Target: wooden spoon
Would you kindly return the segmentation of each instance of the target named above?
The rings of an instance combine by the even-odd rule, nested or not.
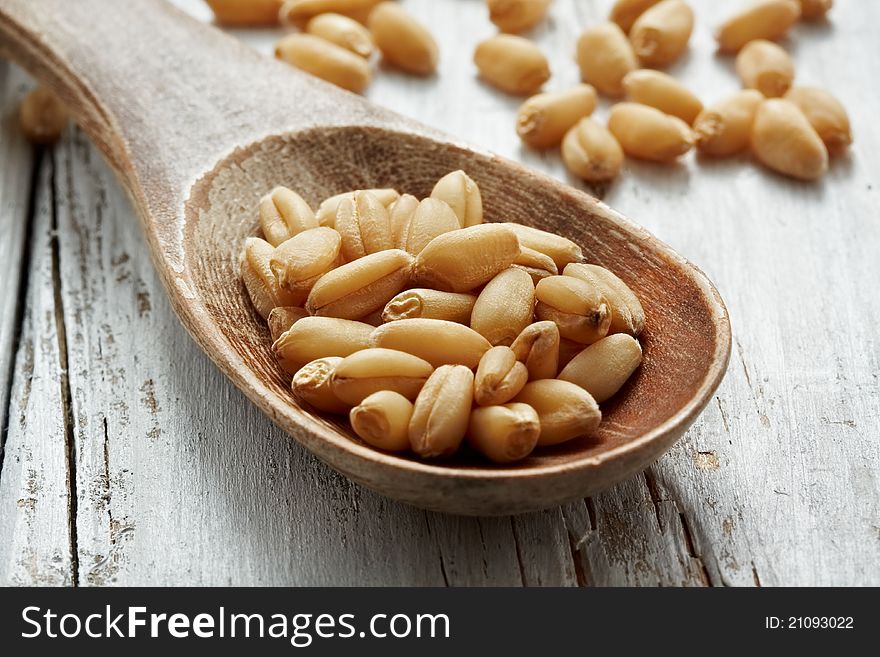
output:
[[[727,312],[716,290],[701,272],[659,241],[594,198],[502,158],[466,146],[449,137],[267,58],[163,2],[100,0],[3,0],[0,10],[0,48],[57,92],[115,169],[138,212],[157,269],[180,320],[224,374],[275,422],[335,469],[363,485],[404,502],[431,509],[466,514],[503,514],[545,508],[592,494],[649,466],[685,432],[717,388],[728,363],[731,337]],[[466,454],[448,462],[429,462],[375,451],[353,436],[344,418],[323,417],[295,404],[289,390],[289,380],[276,365],[265,324],[253,311],[238,274],[238,257],[244,237],[257,233],[257,200],[276,184],[292,187],[314,205],[332,194],[357,188],[394,187],[421,197],[429,194],[436,179],[458,168],[466,170],[481,187],[488,220],[513,221],[556,232],[578,241],[590,261],[608,267],[622,277],[642,299],[647,317],[643,365],[621,393],[603,407],[605,419],[597,436],[542,450],[515,466],[498,467]]]

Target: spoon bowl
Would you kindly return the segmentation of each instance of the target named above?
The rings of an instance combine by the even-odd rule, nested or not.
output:
[[[722,300],[703,274],[663,243],[592,197],[510,161],[476,149],[262,57],[161,3],[147,7],[101,0],[41,2],[65,10],[67,22],[61,26],[23,0],[8,0],[0,10],[1,46],[58,91],[105,154],[133,198],[157,267],[181,321],[222,372],[273,420],[317,456],[353,480],[390,497],[431,510],[474,515],[506,514],[546,508],[594,493],[649,466],[680,437],[710,399],[726,368],[730,350],[730,326]],[[640,296],[646,315],[643,364],[620,393],[603,405],[603,421],[596,435],[538,451],[525,460],[508,466],[491,465],[465,449],[452,460],[434,462],[375,450],[353,435],[345,418],[319,414],[296,404],[289,391],[289,378],[276,363],[266,325],[251,306],[237,269],[243,239],[258,233],[256,209],[259,198],[278,184],[297,190],[314,208],[323,198],[356,188],[392,187],[419,197],[427,196],[438,178],[455,169],[464,169],[480,186],[488,221],[513,221],[558,233],[580,244],[588,261],[612,269]],[[186,57],[187,74],[165,70],[164,78],[153,64],[127,78],[119,72],[148,52],[131,38],[130,20],[165,46],[164,56]],[[92,22],[93,15],[114,17]]]

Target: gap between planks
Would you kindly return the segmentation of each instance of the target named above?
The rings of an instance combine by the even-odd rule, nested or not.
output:
[[[20,347],[30,278],[30,267],[33,254],[33,238],[34,216],[36,209],[36,198],[39,185],[39,172],[43,161],[44,149],[35,149],[35,155],[33,159],[28,183],[27,204],[25,215],[25,227],[18,276],[18,284],[12,324],[12,337],[10,345],[10,355],[2,397],[5,401],[0,429],[0,479],[2,477],[6,440],[8,436],[16,357]]]
[[[43,166],[48,166],[50,171],[48,189],[49,203],[51,210],[50,226],[51,236],[49,244],[51,263],[51,273],[54,303],[54,319],[56,323],[58,348],[61,369],[58,383],[62,402],[62,419],[64,427],[65,472],[68,501],[67,513],[69,542],[68,546],[71,562],[71,583],[76,588],[79,584],[79,555],[76,531],[77,507],[76,472],[76,451],[68,370],[67,339],[65,324],[60,272],[60,251],[58,239],[56,164],[52,147],[33,146],[34,153],[27,192],[27,209],[24,216],[25,226],[12,331],[11,355],[4,392],[5,403],[0,434],[0,477],[2,479],[6,440],[9,431],[16,358],[20,347],[30,282],[30,270],[34,256],[34,226],[36,222],[37,198]]]
[[[51,268],[59,355],[61,371],[59,381],[65,444],[66,466],[65,472],[68,497],[68,522],[72,585],[79,587],[79,553],[77,535],[77,510],[78,506],[76,467],[76,446],[68,365],[67,337],[60,271],[60,248],[58,236],[57,190],[56,179],[57,169],[52,153],[51,160],[51,175],[49,181],[51,209],[51,238],[50,242]]]

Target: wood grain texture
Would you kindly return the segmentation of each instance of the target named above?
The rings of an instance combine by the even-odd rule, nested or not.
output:
[[[75,502],[71,496],[70,454],[73,447],[67,424],[68,390],[65,366],[65,336],[58,310],[57,264],[58,244],[53,229],[52,165],[48,163],[41,169],[30,249],[29,287],[22,324],[8,411],[8,427],[0,486],[0,582],[17,585],[72,585],[76,578],[76,546],[70,523],[75,511]]]
[[[876,217],[880,144],[870,129],[880,108],[880,98],[869,82],[880,74],[880,62],[867,58],[880,10],[874,3],[837,2],[828,24],[797,26],[785,45],[793,51],[800,81],[826,87],[847,103],[857,139],[850,154],[832,164],[830,175],[814,186],[791,182],[764,172],[743,158],[727,162],[698,161],[692,156],[673,169],[628,161],[621,180],[595,192],[702,266],[721,290],[731,312],[737,341],[729,373],[714,401],[684,439],[647,472],[589,500],[507,521],[459,518],[415,511],[355,487],[289,442],[220,377],[179,326],[162,295],[126,201],[92,147],[76,136],[81,155],[88,152],[94,171],[79,174],[73,193],[87,223],[95,221],[97,206],[131,232],[122,243],[150,293],[150,324],[135,333],[123,318],[110,316],[131,301],[136,289],[104,273],[92,284],[102,311],[91,315],[112,322],[122,350],[143,353],[160,411],[153,421],[138,389],[115,391],[135,399],[136,429],[123,424],[98,376],[83,376],[91,407],[103,409],[119,429],[108,433],[112,468],[129,471],[131,483],[110,492],[114,512],[134,520],[135,528],[118,540],[118,568],[105,583],[133,583],[628,584],[758,585],[880,584],[880,446],[880,345],[875,333],[880,305],[873,283],[880,275],[876,254],[880,238]],[[406,7],[430,24],[441,45],[441,74],[425,82],[382,70],[367,93],[368,98],[569,181],[555,153],[534,153],[520,146],[511,127],[516,101],[488,89],[475,80],[467,44],[493,33],[479,2],[455,1],[456,15],[439,7],[447,2],[403,0]],[[708,102],[737,87],[731,60],[714,55],[710,29],[722,19],[724,4],[694,1],[697,23],[690,53],[671,70]],[[569,52],[581,26],[604,16],[610,3],[555,0],[549,24],[534,31],[555,72],[547,88],[561,88],[577,80]],[[85,485],[78,485],[78,544],[91,546],[79,564],[108,554],[109,520],[82,499]],[[11,519],[23,526],[25,478],[11,479],[8,449],[0,482],[3,537]],[[36,538],[65,552],[69,543],[63,520],[38,525]],[[2,581],[11,582],[9,563],[21,562],[23,543],[3,553]],[[161,450],[147,451],[145,435],[155,424],[163,433]],[[265,50],[272,38],[244,30],[237,33]],[[99,325],[83,322],[83,339],[98,345]],[[87,310],[65,295],[66,316]],[[45,559],[34,574],[52,577],[52,560]],[[89,566],[79,565],[77,581],[88,585]],[[51,474],[63,491],[63,462]],[[84,258],[88,271],[99,266],[91,250]],[[104,442],[102,430],[77,440]],[[19,175],[3,160],[0,177]],[[76,477],[85,483],[89,469],[80,464]],[[105,367],[121,367],[116,354]]]
[[[3,172],[0,176],[0,283],[0,410],[3,414],[8,408],[9,394],[22,314],[21,291],[25,284],[28,262],[25,243],[29,229],[33,186],[32,150],[19,129],[18,106],[30,84],[27,77],[18,69],[2,66],[0,74],[0,162],[4,163]],[[0,449],[5,438],[7,417],[0,415]]]

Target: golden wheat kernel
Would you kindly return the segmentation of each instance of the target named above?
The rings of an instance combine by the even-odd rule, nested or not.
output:
[[[391,225],[388,211],[378,198],[368,191],[358,191],[348,198],[342,200],[338,206],[335,227],[342,239],[341,253],[344,259],[349,262],[373,253],[393,248]]]
[[[569,382],[556,379],[546,379],[529,382],[515,398],[514,402],[528,404],[538,413],[541,429],[537,445],[542,446],[555,445],[579,437],[593,435],[601,421],[601,412],[598,405],[589,393],[579,386]]]
[[[351,18],[340,14],[332,13],[325,13],[310,19],[306,27],[306,32],[324,39],[348,50],[367,59],[373,51],[374,46],[370,32],[363,25]]]
[[[310,315],[304,308],[291,306],[273,308],[269,314],[267,320],[269,331],[273,342],[275,341],[293,325],[298,320]]]
[[[240,274],[253,305],[259,314],[266,319],[273,308],[280,306],[296,306],[300,301],[297,295],[287,291],[280,286],[270,266],[270,259],[273,255],[274,249],[271,244],[259,238],[252,237],[245,240],[244,248],[240,258]]]
[[[505,224],[481,224],[441,234],[430,242],[415,258],[414,279],[418,284],[444,291],[466,292],[486,283],[499,273],[511,265],[519,254],[520,244],[515,232]]]
[[[630,73],[625,77],[623,82],[628,100],[657,108],[664,113],[676,116],[690,125],[702,110],[703,106],[699,98],[676,79],[668,74],[650,69],[640,69]]]
[[[560,336],[558,328],[553,321],[539,321],[527,326],[514,341],[511,347],[517,359],[525,364],[530,380],[550,378],[555,378],[558,371]]]
[[[537,304],[535,314],[538,319],[553,321],[558,325],[560,336],[587,344],[597,341],[607,334],[611,320],[611,313],[603,296],[595,286],[585,281],[569,276],[554,276],[542,280],[536,287]]]
[[[472,312],[477,297],[471,294],[445,292],[426,288],[414,288],[400,293],[387,303],[381,316],[384,322],[418,318],[433,319],[439,319],[469,325]]]
[[[370,254],[329,271],[314,284],[305,305],[306,309],[312,314],[353,319],[358,319],[380,309],[409,283],[412,269],[412,256],[404,251],[392,249]]]
[[[460,227],[469,227],[483,223],[483,208],[481,194],[478,185],[463,171],[457,170],[443,176],[435,185],[430,197],[445,202],[453,211],[458,219]]]
[[[383,390],[374,393],[362,400],[359,405],[351,409],[349,416],[353,430],[360,438],[370,445],[379,449],[396,452],[408,450],[410,446],[408,430],[414,407],[410,400],[398,393],[391,390]]]
[[[721,51],[737,52],[750,41],[757,39],[777,40],[782,37],[800,16],[800,3],[796,0],[757,0],[727,20],[718,28],[716,35]]]
[[[757,39],[750,42],[740,50],[735,61],[736,71],[745,88],[758,89],[765,97],[779,97],[784,95],[791,86],[795,75],[794,65],[791,58],[785,50],[773,42],[761,39]]]
[[[517,359],[516,355],[511,348],[503,346],[497,346],[488,350],[481,359],[477,368],[474,384],[474,398],[477,404],[484,406],[503,404],[509,401],[520,392],[528,380],[528,371],[525,365]]]
[[[535,286],[530,275],[521,269],[511,267],[501,272],[488,282],[480,293],[473,308],[471,318],[471,327],[486,338],[493,345],[509,345],[532,320],[534,310]]]
[[[577,41],[576,56],[582,81],[590,84],[601,94],[613,97],[621,96],[624,92],[622,82],[626,74],[638,68],[638,62],[626,36],[616,24],[609,22],[591,26],[585,29]]]
[[[833,0],[800,0],[801,19],[812,21],[819,20],[825,17],[827,13],[833,6]]]
[[[611,313],[611,322],[609,328],[609,334],[620,333],[626,333],[635,337],[639,335],[645,326],[645,314],[639,299],[629,286],[610,270],[597,265],[582,263],[572,263],[563,270],[564,275],[580,279],[594,286],[604,298]]]
[[[597,403],[603,403],[617,393],[642,362],[642,348],[635,338],[622,333],[608,336],[587,347],[572,359],[559,374],[558,378],[578,385],[591,394]]]
[[[329,13],[337,13],[354,19],[365,25],[370,11],[382,0],[286,0],[279,13],[280,20],[287,25],[292,25],[301,29],[305,27],[309,20],[319,15]]]
[[[205,0],[213,12],[217,23],[226,26],[270,26],[277,25],[279,21],[279,12],[285,0]]]
[[[372,346],[403,351],[419,357],[429,362],[435,367],[446,364],[460,364],[472,368],[476,368],[482,356],[492,346],[487,340],[468,326],[444,320],[418,318],[390,322],[378,327],[372,332],[371,339]]]
[[[516,235],[521,246],[535,250],[552,258],[558,270],[562,270],[566,265],[572,262],[579,262],[584,258],[580,247],[572,241],[557,234],[516,223],[505,223],[501,225],[506,227]]]
[[[536,287],[535,294],[538,301],[545,303],[563,312],[582,315],[592,311],[599,305],[604,303],[604,300],[595,286],[576,278],[568,276],[553,276],[542,280]]]
[[[368,24],[375,43],[381,52],[385,61],[394,66],[407,72],[418,75],[429,75],[436,70],[439,57],[439,49],[430,32],[399,5],[393,2],[381,2],[369,15]]]
[[[541,431],[540,420],[536,411],[530,405],[519,403],[513,403],[504,405],[476,408],[471,413],[467,433],[468,444],[493,462],[502,464],[514,462],[523,459],[531,453],[536,445]]]
[[[294,396],[300,400],[323,412],[339,414],[348,412],[350,405],[338,399],[331,389],[330,382],[335,368],[344,358],[332,356],[317,359],[308,363],[294,373],[291,386]]]
[[[55,94],[43,87],[38,87],[27,94],[20,105],[19,112],[20,125],[25,136],[31,143],[40,144],[50,144],[56,142],[60,137],[66,125],[68,118],[67,112],[64,106]]]
[[[646,160],[660,162],[671,162],[691,149],[694,142],[694,137],[689,125],[677,117],[666,114],[655,108],[631,102],[622,102],[612,107],[608,127],[627,155]]]
[[[763,102],[764,98],[759,91],[748,89],[734,94],[703,110],[694,122],[693,127],[697,149],[703,154],[722,157],[736,154],[748,147],[750,139],[751,129],[758,106]]]
[[[271,269],[280,287],[290,292],[297,301],[296,305],[302,304],[307,297],[311,288],[319,277],[339,264],[341,238],[335,230],[324,227],[318,227],[298,233],[280,245],[273,251],[269,263]]]
[[[544,19],[552,0],[487,0],[490,21],[496,25],[501,32],[516,33],[525,31],[534,27]]]
[[[451,207],[444,202],[434,198],[427,198],[422,200],[410,215],[408,221],[401,234],[402,248],[415,256],[436,237],[440,235],[460,228],[459,221]]]
[[[396,189],[386,188],[373,189],[357,190],[337,194],[326,199],[321,203],[316,213],[316,218],[321,226],[335,227],[336,214],[340,203],[345,199],[353,197],[356,191],[363,191],[370,192],[388,209],[400,196]]]
[[[785,99],[795,104],[804,114],[825,144],[829,151],[834,154],[846,148],[851,144],[853,139],[849,120],[846,110],[839,100],[824,90],[812,87],[794,87],[786,94]]]
[[[658,3],[661,0],[616,0],[613,5],[609,15],[609,19],[620,27],[624,32],[628,33],[636,19],[650,7]]]
[[[406,250],[405,243],[407,232],[412,216],[419,205],[419,200],[415,197],[409,194],[403,194],[388,207],[390,226],[391,224],[392,241],[395,248]]]
[[[644,11],[635,22],[630,30],[629,37],[636,55],[644,66],[667,66],[679,58],[687,48],[693,28],[694,18],[693,12],[689,5],[682,0],[664,0]]]
[[[568,131],[563,140],[561,152],[563,161],[569,171],[583,180],[591,182],[605,182],[613,179],[619,174],[624,158],[623,150],[617,140],[605,126],[590,118],[584,118]]]
[[[273,343],[273,349],[283,368],[293,374],[303,365],[317,359],[333,356],[344,357],[370,346],[370,335],[375,328],[362,322],[328,317],[313,317],[309,316],[297,321]]]
[[[540,280],[549,276],[558,274],[558,269],[552,258],[545,254],[530,248],[521,246],[520,252],[514,262],[513,267],[521,269],[530,275],[535,286]]]
[[[499,34],[478,44],[474,53],[474,62],[482,78],[488,83],[505,92],[516,95],[526,95],[536,93],[550,77],[551,73],[547,59],[537,45],[525,38],[507,34]]]
[[[414,452],[423,457],[447,457],[455,453],[465,437],[473,401],[473,388],[474,374],[468,367],[461,365],[442,365],[433,372],[417,397],[408,429],[410,444]]]
[[[319,226],[314,213],[306,202],[296,193],[286,187],[277,187],[261,198],[259,205],[260,226],[266,241],[276,247],[300,232]]]
[[[516,121],[517,134],[527,144],[535,148],[548,148],[559,144],[567,131],[581,119],[593,113],[597,103],[596,91],[590,84],[580,84],[565,90],[534,95],[524,102],[518,110]]]
[[[380,390],[392,390],[411,400],[415,398],[434,368],[428,362],[414,355],[400,351],[381,348],[368,348],[354,353],[346,357],[335,368],[330,386],[336,397],[352,406],[359,404],[364,398]]]
[[[582,315],[563,312],[543,302],[537,302],[535,316],[538,321],[553,321],[557,326],[562,337],[583,344],[590,344],[607,335],[608,325],[610,321],[610,315],[604,305],[598,310],[587,315]]]
[[[752,128],[751,139],[752,150],[758,160],[770,169],[792,177],[804,180],[813,180],[824,174],[828,166],[828,152],[823,142],[804,114],[795,104],[783,99],[768,99],[758,107]]]
[[[360,94],[369,84],[371,77],[369,66],[363,58],[335,44],[310,34],[297,33],[285,36],[275,45],[275,57],[293,66],[342,88]]]

